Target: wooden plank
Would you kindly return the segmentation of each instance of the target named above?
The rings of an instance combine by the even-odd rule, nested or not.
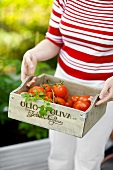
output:
[[[50,150],[50,144],[49,139],[44,139],[42,140],[35,141],[31,142],[28,142],[20,144],[13,145],[0,148],[0,170],[32,170],[30,169],[37,170],[48,170],[48,163],[47,161]]]

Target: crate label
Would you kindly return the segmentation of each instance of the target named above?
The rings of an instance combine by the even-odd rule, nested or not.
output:
[[[63,122],[59,120],[58,121],[58,117],[60,117],[70,119],[76,120],[77,118],[74,117],[74,119],[70,113],[62,112],[64,111],[56,110],[54,109],[47,114],[48,115],[42,116],[39,114],[39,106],[36,104],[30,103],[24,102],[26,101],[21,101],[20,104],[20,106],[26,109],[27,109],[27,115],[25,116],[30,117],[36,117],[49,120],[48,124],[49,122],[49,126],[50,125],[56,124],[63,125]]]

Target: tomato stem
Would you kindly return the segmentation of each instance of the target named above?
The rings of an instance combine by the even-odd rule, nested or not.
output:
[[[54,92],[52,89],[52,93],[53,103],[54,103],[55,99],[54,101],[55,97]]]
[[[59,83],[56,83],[56,85],[63,85],[64,81],[60,81]]]

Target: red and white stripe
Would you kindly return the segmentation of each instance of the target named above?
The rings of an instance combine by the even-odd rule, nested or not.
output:
[[[103,0],[105,1],[97,0],[54,0],[50,22],[48,30],[46,37],[51,41],[57,45],[61,47],[58,61],[60,66],[65,73],[71,77],[74,77],[86,81],[100,80],[105,81],[108,77],[113,76],[113,0]]]

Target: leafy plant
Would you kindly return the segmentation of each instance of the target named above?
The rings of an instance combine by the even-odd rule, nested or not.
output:
[[[50,102],[46,100],[44,100],[44,93],[43,92],[37,93],[36,89],[35,91],[34,89],[35,95],[29,94],[21,94],[22,97],[24,97],[26,102],[31,102],[39,100],[42,100],[44,104],[42,104],[39,108],[39,112],[40,116],[48,115],[47,114],[48,110],[49,112],[53,110],[51,106],[50,108]]]
[[[20,77],[21,65],[21,61],[25,52],[29,49],[33,47],[43,39],[44,39],[46,34],[49,21],[52,4],[53,0],[44,1],[40,0],[20,0],[22,1],[14,0],[16,1],[8,0],[1,0],[0,3],[0,11],[1,15],[0,20],[0,124],[2,123],[3,124],[8,121],[10,121],[13,119],[8,119],[7,110],[8,109],[9,97],[10,92],[15,89],[21,84]],[[23,133],[27,135],[27,137],[35,136],[38,139],[47,137],[48,130],[43,128],[34,126],[26,123],[21,122],[17,122],[19,123],[19,129],[20,133]],[[51,75],[54,75],[57,59],[57,57],[46,62],[39,62],[35,73],[36,76],[41,74],[43,73],[47,73]]]
[[[5,121],[9,121],[7,112],[8,108],[9,100],[9,96],[10,92],[17,88],[20,84],[21,83],[20,79],[14,76],[15,75],[19,72],[20,68],[19,70],[20,66],[19,68],[21,62],[18,59],[14,60],[10,60],[5,56],[1,58],[0,59],[0,97],[1,95],[0,100],[0,123],[3,124],[4,124]],[[13,74],[10,73],[12,72]],[[18,64],[18,68],[17,66]]]
[[[0,100],[0,121],[2,124],[6,121],[8,121],[11,119],[8,119],[7,110],[9,102],[9,96],[10,92],[16,88],[20,85],[20,80],[16,80],[11,77],[11,76],[5,74],[1,74],[3,75],[0,75],[0,97],[1,95]]]
[[[55,71],[55,67],[52,68],[49,62],[50,61],[46,62],[39,62],[36,69],[35,75],[37,76],[43,73],[49,74],[50,75],[54,75]],[[51,63],[52,63],[52,62],[51,61]]]
[[[19,127],[18,125],[19,130],[22,134],[26,134],[28,138],[30,138],[34,137],[39,140],[40,139],[47,138],[48,136],[48,129],[43,128],[38,126],[33,125],[21,122],[19,122]]]
[[[40,42],[44,38],[46,34],[50,16],[50,14],[52,6],[52,0],[45,1],[39,0],[30,0],[32,1],[24,0],[19,1],[17,0],[13,1],[9,0],[1,0],[0,3],[0,11],[1,15],[0,20],[1,25],[0,30],[0,36],[1,52],[1,56],[5,55],[5,54],[10,58],[17,58],[22,59],[22,57],[26,50],[30,49],[30,48],[34,47],[34,45]]]

